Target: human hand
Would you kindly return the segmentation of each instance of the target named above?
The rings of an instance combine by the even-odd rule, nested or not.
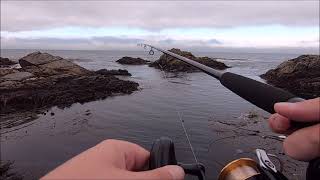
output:
[[[106,140],[74,157],[58,167],[40,179],[42,180],[57,179],[101,179],[126,180],[124,179],[141,180],[145,179],[152,180],[183,180],[185,174],[183,169],[179,166],[171,165],[148,171],[142,171],[147,164],[150,154],[147,150],[135,144],[129,142],[117,140]]]
[[[269,120],[269,124],[273,131],[277,133],[285,134],[289,132],[290,126],[290,121],[305,122],[319,122],[312,126],[300,129],[295,131],[288,136],[283,143],[283,147],[286,154],[295,159],[304,161],[308,161],[320,156],[320,102],[320,98],[314,98],[316,99],[306,100],[302,102],[292,103],[276,103],[274,108],[277,113],[270,116]]]

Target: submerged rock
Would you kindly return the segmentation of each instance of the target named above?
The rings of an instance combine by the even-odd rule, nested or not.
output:
[[[121,64],[134,65],[142,65],[150,63],[150,61],[145,60],[141,58],[135,58],[124,56],[126,57],[123,57],[120,59],[115,62],[117,62]]]
[[[103,70],[99,73],[88,70],[62,58],[45,53],[36,52],[28,55],[20,59],[20,61],[22,68],[18,70],[13,70],[9,72],[3,73],[4,75],[0,77],[0,115],[28,111],[32,111],[49,108],[53,106],[63,107],[67,107],[74,103],[82,103],[105,98],[117,94],[129,94],[138,89],[139,84],[134,82],[121,80],[110,74],[105,75]],[[124,70],[118,70],[117,72],[125,73],[129,73]]]
[[[116,75],[127,76],[131,76],[131,75],[127,70],[123,69],[113,70],[101,69],[95,72],[98,74],[105,75]]]
[[[149,66],[164,70],[170,72],[194,72],[201,71],[196,68],[182,61],[168,55],[164,54],[158,60],[150,64]],[[169,51],[177,54],[182,56],[196,61],[200,63],[215,69],[223,70],[224,69],[229,68],[228,66],[223,63],[211,58],[207,57],[197,57],[192,54],[192,53],[178,49],[172,48],[174,49],[169,50]]]
[[[11,59],[5,58],[4,58],[0,57],[0,67],[8,67],[16,64],[18,63],[10,60]]]
[[[303,55],[298,57],[284,62],[274,69],[272,69],[261,75],[261,78],[265,79],[269,83],[278,87],[286,89],[296,95],[307,98],[317,97],[320,96],[320,60],[319,55]]]

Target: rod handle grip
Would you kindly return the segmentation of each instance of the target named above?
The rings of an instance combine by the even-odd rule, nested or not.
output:
[[[272,114],[275,113],[274,108],[274,104],[278,102],[297,102],[305,100],[298,97],[284,90],[252,79],[236,74],[230,72],[226,72],[221,76],[220,80],[221,84],[236,94],[260,108]],[[294,129],[298,129],[314,125],[315,123],[309,123],[292,121],[291,124]]]
[[[297,99],[294,95],[288,92],[278,88],[269,85],[249,78],[236,74],[230,72],[226,72],[221,76],[220,81],[222,85],[229,89],[236,94],[255,105],[268,112],[272,114],[275,113],[274,108],[274,104],[278,102],[286,102],[292,99]]]

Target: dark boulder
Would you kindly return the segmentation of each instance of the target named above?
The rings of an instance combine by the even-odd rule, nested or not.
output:
[[[158,60],[150,64],[149,66],[164,70],[164,71],[173,72],[194,72],[201,71],[196,68],[171,56],[164,54],[158,59]],[[207,57],[198,57],[194,56],[191,52],[183,51],[174,48],[170,50],[169,51],[182,56],[196,61],[200,63],[215,69],[223,70],[229,67],[223,63],[211,58]]]
[[[97,74],[106,75],[114,75],[127,76],[131,76],[131,75],[127,70],[123,69],[113,70],[101,69],[96,71]]]
[[[303,55],[298,57],[284,62],[274,69],[272,69],[261,75],[260,77],[264,79],[269,83],[275,86],[286,89],[294,94],[305,98],[309,98],[316,97],[320,96],[320,62],[319,55]]]
[[[120,59],[115,62],[117,62],[121,64],[132,65],[142,65],[150,63],[150,61],[145,60],[141,58],[135,58],[124,56],[126,57],[123,57]]]
[[[5,58],[4,58],[0,57],[0,67],[8,67],[16,64],[18,63],[10,60],[11,59]]]

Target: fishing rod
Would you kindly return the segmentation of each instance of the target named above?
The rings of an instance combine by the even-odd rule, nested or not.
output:
[[[220,71],[169,51],[147,44],[138,44],[139,46],[143,46],[145,48],[150,47],[149,55],[154,55],[154,49],[184,62],[219,80],[221,84],[239,96],[260,108],[272,114],[275,113],[274,108],[274,104],[278,102],[300,102],[305,100],[286,91],[246,77],[233,73]],[[231,162],[224,167],[220,173],[219,180],[247,180],[251,179],[274,180],[288,180],[276,167],[269,158],[267,153],[261,149],[256,149],[257,158],[259,163],[249,158],[241,158]],[[197,176],[199,180],[205,180],[205,168],[203,164],[197,162],[194,164],[186,164],[178,163],[175,156],[174,144],[171,139],[162,137],[154,142],[150,152],[149,169],[153,169],[167,165],[179,165],[184,169],[186,173]],[[315,158],[309,162],[306,175],[306,180],[313,180],[320,177],[320,158]],[[318,123],[306,123],[294,121],[290,121],[291,128],[296,130],[305,127],[311,126]],[[193,150],[184,126],[183,122],[180,118],[183,127],[192,151]]]
[[[174,53],[148,44],[139,44],[140,46],[149,47],[151,48],[149,54],[153,55],[154,53],[153,49],[157,50],[167,55],[171,56],[188,64],[219,80],[221,84],[239,96],[260,108],[272,114],[275,113],[274,108],[274,104],[278,102],[299,102],[304,101],[304,99],[296,96],[282,89],[260,82],[237,74],[229,72],[225,72],[217,70],[207,66],[195,61]],[[308,123],[305,122],[291,121],[291,127],[294,129],[298,129],[316,124],[314,122]]]

